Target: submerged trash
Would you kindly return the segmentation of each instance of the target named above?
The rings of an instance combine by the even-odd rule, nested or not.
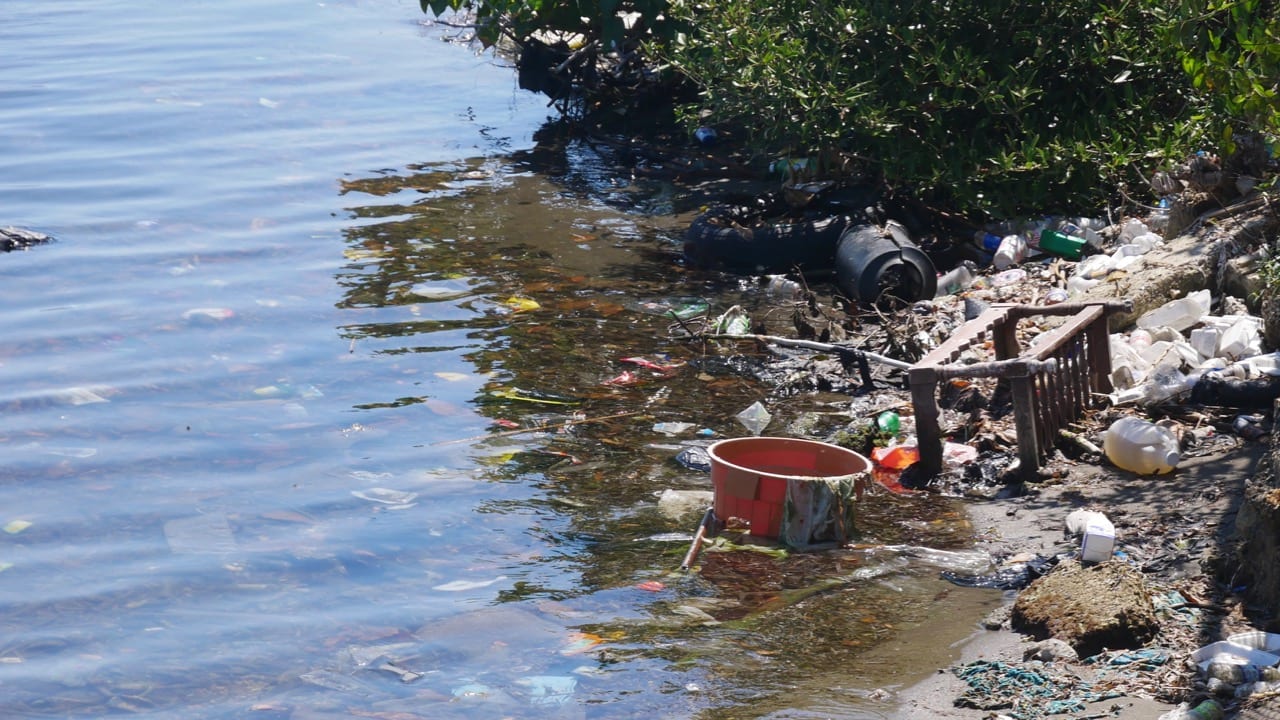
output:
[[[966,587],[974,587],[1013,590],[1021,589],[1045,574],[1057,564],[1058,558],[1037,555],[1029,561],[1008,565],[988,574],[963,573],[952,570],[942,570],[940,577],[954,584]]]
[[[435,586],[431,589],[444,592],[460,592],[487,587],[508,579],[504,574],[488,580],[468,581],[458,580]]]
[[[761,402],[757,401],[744,410],[738,413],[735,417],[752,435],[759,436],[768,425],[772,418],[772,416],[767,410]]]
[[[393,509],[401,509],[412,507],[414,500],[418,497],[417,493],[377,487],[364,490],[354,490],[350,493],[358,498],[368,501],[389,506]]]
[[[689,446],[678,453],[675,457],[676,462],[688,469],[705,472],[709,472],[711,468],[711,463],[710,458],[705,447],[699,446]]]
[[[225,515],[220,513],[168,520],[164,525],[164,533],[172,553],[205,554],[218,554],[235,552],[237,546],[232,530]]]
[[[664,435],[673,436],[683,434],[696,427],[696,424],[687,422],[668,422],[655,423],[652,427],[653,431]]]
[[[570,676],[531,676],[518,679],[516,683],[528,689],[530,694],[529,702],[533,705],[562,705],[571,699],[576,689],[577,679]]]

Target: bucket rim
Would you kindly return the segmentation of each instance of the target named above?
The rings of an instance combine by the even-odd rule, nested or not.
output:
[[[869,473],[873,465],[870,459],[854,450],[830,443],[802,438],[793,438],[778,436],[745,436],[747,437],[728,438],[716,441],[707,447],[707,452],[711,460],[713,469],[717,463],[736,471],[755,474],[764,477],[788,479],[813,479],[834,480],[852,478]],[[755,468],[745,467],[729,461],[716,453],[716,449],[721,446],[761,440],[781,441],[793,444],[815,446],[838,451],[853,456],[862,461],[864,468],[858,471],[836,475],[789,475],[766,471]]]

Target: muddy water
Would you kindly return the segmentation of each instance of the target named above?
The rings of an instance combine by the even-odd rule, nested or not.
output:
[[[940,556],[883,546],[963,549],[971,530],[952,501],[876,493],[863,506],[858,549],[784,559],[748,550],[703,553],[699,573],[676,573],[700,512],[661,513],[662,490],[709,490],[707,475],[673,460],[682,444],[707,439],[656,433],[657,422],[687,422],[723,438],[744,433],[732,415],[758,399],[772,407],[777,433],[801,413],[845,408],[843,396],[803,396],[779,403],[752,375],[753,347],[691,345],[672,334],[661,309],[700,301],[715,313],[737,303],[758,314],[778,311],[754,284],[685,273],[675,260],[678,233],[698,202],[686,188],[628,176],[599,146],[562,142],[545,121],[545,102],[515,90],[508,70],[442,39],[408,0],[314,3],[285,0],[199,4],[12,1],[0,8],[2,223],[51,232],[55,243],[0,257],[0,376],[0,716],[80,718],[595,717],[874,717],[887,707],[869,693],[930,672],[934,654],[967,632],[996,594],[953,587],[938,579]],[[669,372],[622,361],[639,356]]]

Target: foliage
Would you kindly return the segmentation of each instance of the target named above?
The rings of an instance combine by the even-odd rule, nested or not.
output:
[[[1169,48],[1151,41],[1162,19],[1143,3],[1078,0],[1031,4],[1021,0],[959,0],[909,3],[790,0],[672,0],[671,14],[688,21],[698,18],[698,31],[656,50],[703,89],[702,103],[685,114],[710,109],[718,121],[747,129],[755,143],[800,153],[835,150],[874,162],[887,182],[950,204],[1008,216],[1033,210],[1095,207],[1106,200],[1105,188],[1141,181],[1132,168],[1150,164],[1149,153],[1171,156],[1200,139],[1190,111],[1196,104]]]
[[[643,63],[647,76],[687,79],[700,95],[676,109],[689,128],[711,122],[761,156],[784,159],[775,165],[795,181],[846,176],[852,166],[879,178],[892,192],[977,215],[1009,217],[1035,212],[1091,211],[1126,198],[1150,201],[1147,176],[1208,146],[1230,153],[1233,135],[1246,127],[1274,134],[1280,127],[1275,78],[1280,77],[1280,21],[1276,0],[1065,0],[1052,3],[1020,0],[913,0],[903,3],[874,0],[571,0],[421,0],[424,11],[440,14],[452,9],[475,11],[479,38],[491,45],[506,37],[522,47],[539,38],[571,39],[579,86],[612,56],[616,68]],[[562,73],[568,62],[551,64]]]
[[[1221,127],[1222,149],[1229,153],[1233,148],[1233,132],[1240,127],[1271,135],[1280,134],[1280,103],[1277,98],[1277,80],[1280,76],[1280,4],[1258,0],[1183,0],[1168,9],[1156,9],[1167,18],[1162,25],[1162,42],[1178,48],[1181,64],[1196,89],[1205,91],[1215,110],[1227,120]]]

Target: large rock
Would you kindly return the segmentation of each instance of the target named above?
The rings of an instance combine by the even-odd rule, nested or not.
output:
[[[1013,629],[1043,639],[1052,637],[1064,641],[1073,647],[1080,657],[1089,657],[1107,649],[1136,648],[1143,646],[1154,637],[1158,625],[1151,600],[1141,573],[1129,565],[1116,560],[1087,567],[1069,559],[1061,563],[1051,572],[1030,584],[1018,597],[1014,604],[1011,619]]]

